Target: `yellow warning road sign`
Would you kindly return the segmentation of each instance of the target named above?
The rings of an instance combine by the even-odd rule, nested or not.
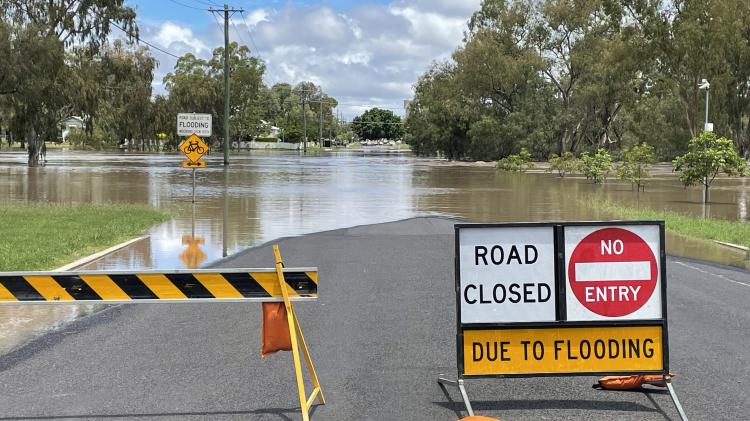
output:
[[[216,269],[212,270],[118,272],[48,272],[0,273],[0,304],[17,303],[62,302],[105,302],[109,303],[124,302],[128,303],[173,301],[192,302],[202,302],[210,300],[231,300],[244,301],[279,302],[283,300],[283,295],[275,269]],[[284,277],[287,295],[293,300],[308,300],[317,299],[317,268],[284,268]]]
[[[200,137],[195,134],[192,134],[179,145],[179,149],[183,152],[188,159],[193,162],[197,162],[209,149],[208,145]]]
[[[463,362],[465,375],[514,375],[580,373],[609,373],[628,372],[641,373],[664,370],[662,331],[662,326],[614,326],[610,327],[579,327],[463,330]]]
[[[182,167],[185,168],[191,169],[200,168],[206,168],[206,161],[202,160],[196,161],[195,162],[188,160],[186,160],[182,162]]]

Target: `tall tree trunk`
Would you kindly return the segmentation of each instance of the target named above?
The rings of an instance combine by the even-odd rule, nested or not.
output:
[[[41,142],[37,135],[33,125],[29,125],[27,143],[28,141],[28,167],[35,167],[40,165],[39,161],[41,149]]]
[[[704,195],[703,199],[704,203],[708,203],[709,201],[709,191],[708,176],[705,176],[704,181]]]

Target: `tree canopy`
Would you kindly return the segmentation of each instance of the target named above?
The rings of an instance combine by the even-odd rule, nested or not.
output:
[[[357,136],[362,140],[389,139],[400,139],[403,135],[403,128],[401,118],[391,111],[378,108],[371,108],[352,120],[352,129]]]
[[[483,0],[479,10],[470,17],[463,42],[448,61],[435,63],[418,81],[405,125],[407,140],[418,154],[442,154],[449,158],[495,160],[516,153],[525,146],[536,159],[547,159],[553,154],[594,152],[601,148],[618,151],[644,142],[653,147],[658,159],[670,159],[685,151],[689,139],[699,133],[703,125],[703,93],[697,89],[702,77],[711,80],[710,117],[718,133],[736,140],[735,147],[744,156],[750,148],[750,24],[750,2],[743,0],[590,0]]]

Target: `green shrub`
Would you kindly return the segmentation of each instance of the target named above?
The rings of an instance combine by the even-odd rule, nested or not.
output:
[[[612,156],[604,149],[600,147],[594,155],[592,155],[587,152],[581,153],[580,164],[580,172],[584,174],[586,178],[591,180],[596,184],[602,183],[606,178],[612,169]]]
[[[265,137],[259,136],[255,138],[256,143],[257,142],[277,142],[280,140],[276,137],[271,137],[273,136]]]
[[[497,163],[497,168],[504,171],[523,172],[534,167],[531,161],[531,156],[526,148],[522,148],[518,154],[513,154],[501,159]]]
[[[680,179],[686,187],[699,183],[704,185],[704,201],[708,201],[710,185],[718,174],[723,173],[728,176],[746,176],[748,172],[745,160],[738,154],[733,142],[725,137],[718,138],[714,133],[705,131],[698,136],[690,140],[687,153],[673,160],[674,170],[680,172]]]
[[[549,161],[549,168],[545,171],[549,172],[556,171],[560,177],[564,177],[568,174],[575,172],[580,166],[579,160],[575,157],[573,153],[569,152],[565,152],[562,156],[558,156],[557,154],[553,154]]]
[[[638,190],[645,189],[646,180],[649,176],[649,168],[655,159],[654,148],[646,143],[623,149],[621,154],[622,160],[618,165],[616,169],[617,174],[620,179],[625,180],[636,186]]]

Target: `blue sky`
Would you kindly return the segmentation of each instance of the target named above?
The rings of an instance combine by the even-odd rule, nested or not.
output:
[[[350,119],[373,106],[388,108],[403,115],[403,101],[413,96],[412,86],[433,61],[447,59],[461,41],[467,20],[478,7],[480,0],[322,0],[316,1],[244,0],[228,3],[233,7],[245,9],[245,13],[233,15],[230,38],[246,45],[268,65],[264,83],[313,81],[338,100],[345,119]],[[223,28],[219,17],[214,17],[206,11],[213,4],[220,8],[223,2],[215,0],[126,0],[137,9],[141,38],[179,56],[188,52],[207,58],[212,50],[223,43]],[[176,59],[154,50],[160,63],[154,82],[155,92],[162,93],[161,79],[173,68]]]

